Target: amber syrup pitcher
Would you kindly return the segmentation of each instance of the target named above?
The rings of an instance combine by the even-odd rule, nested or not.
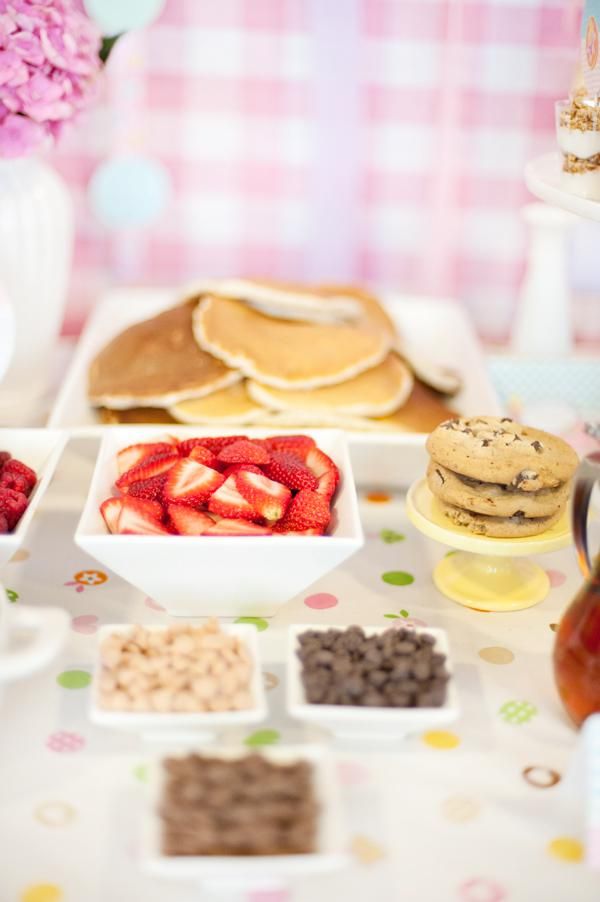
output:
[[[588,514],[592,492],[596,483],[600,482],[600,452],[595,452],[582,461],[575,475],[572,508],[572,526],[579,564],[586,581],[563,616],[557,632],[554,650],[554,670],[556,684],[563,704],[574,723],[579,727],[589,715],[600,711],[600,553],[592,560],[588,543]]]

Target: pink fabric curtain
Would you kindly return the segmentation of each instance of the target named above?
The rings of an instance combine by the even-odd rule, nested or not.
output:
[[[528,158],[553,147],[553,102],[567,92],[577,62],[580,3],[569,0],[218,0],[168,0],[163,16],[149,30],[123,37],[109,63],[104,104],[68,136],[53,158],[74,186],[78,212],[78,242],[67,329],[75,331],[103,289],[114,282],[175,283],[206,275],[245,274],[294,279],[336,279],[383,286],[403,292],[457,297],[468,306],[483,337],[499,340],[508,334],[524,260],[525,237],[518,210],[528,197],[521,175]],[[164,165],[170,181],[170,196],[159,217],[135,228],[110,228],[99,222],[90,206],[88,183],[98,164],[132,152]]]

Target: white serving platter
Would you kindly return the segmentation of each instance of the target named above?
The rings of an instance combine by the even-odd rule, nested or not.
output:
[[[194,880],[218,892],[266,889],[286,883],[291,877],[323,873],[341,868],[348,864],[347,840],[342,813],[339,782],[333,759],[325,747],[308,745],[286,746],[261,749],[260,753],[274,763],[287,764],[301,759],[310,762],[314,769],[315,793],[320,809],[316,848],[314,853],[290,855],[242,856],[165,856],[161,849],[161,822],[156,812],[162,795],[164,778],[160,760],[154,761],[150,771],[149,790],[149,809],[142,825],[141,866],[145,872],[157,877],[172,879]],[[248,754],[250,750],[229,748],[216,749],[210,748],[199,753],[233,760]],[[194,751],[189,748],[176,752],[177,756]]]
[[[164,740],[188,734],[194,742],[210,741],[218,730],[258,722],[265,719],[268,712],[258,646],[257,632],[254,626],[246,624],[221,624],[220,628],[225,634],[238,637],[244,644],[252,657],[252,674],[250,685],[252,704],[248,709],[217,712],[201,712],[187,713],[179,712],[161,713],[153,711],[118,711],[105,708],[101,706],[99,683],[102,667],[100,653],[101,645],[107,637],[114,634],[130,634],[135,628],[131,624],[104,625],[98,632],[94,670],[88,713],[91,723],[142,734],[146,738]],[[155,632],[166,632],[169,627],[164,625],[146,625],[145,629]]]
[[[463,388],[451,403],[462,413],[495,415],[500,412],[500,405],[489,378],[482,351],[469,318],[463,309],[454,301],[380,292],[382,300],[408,347],[417,349],[426,359],[457,371],[463,380]],[[79,341],[69,369],[48,421],[49,426],[68,429],[73,435],[100,436],[107,427],[99,422],[87,399],[87,374],[91,361],[104,345],[127,327],[175,304],[182,295],[171,289],[125,288],[112,291],[99,302],[89,319]],[[426,464],[425,435],[417,433],[347,432],[356,483],[365,486],[407,487],[422,474]]]
[[[440,629],[416,628],[411,632],[430,635],[435,638],[434,652],[445,654],[447,670],[450,674],[445,702],[442,706],[415,708],[368,707],[347,705],[316,704],[308,702],[302,681],[302,665],[297,655],[299,647],[298,637],[308,631],[327,632],[332,625],[303,624],[290,626],[288,630],[286,700],[288,712],[295,719],[314,724],[328,731],[338,740],[349,741],[397,742],[414,733],[446,725],[459,718],[460,710],[446,631]],[[393,626],[368,626],[363,628],[366,637],[381,635]]]

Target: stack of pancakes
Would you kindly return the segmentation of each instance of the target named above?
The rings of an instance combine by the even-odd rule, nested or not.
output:
[[[286,427],[329,426],[360,430],[428,432],[451,413],[442,396],[455,393],[461,385],[454,374],[401,353],[401,340],[385,310],[373,296],[354,288],[327,286],[312,288],[236,279],[200,284],[181,304],[122,332],[97,355],[90,367],[88,392],[91,404],[99,408],[104,423],[176,422],[192,424],[251,424]]]
[[[427,472],[428,484],[446,516],[453,522],[477,534],[493,537],[512,538],[536,535],[550,528],[561,518],[569,497],[571,478],[578,464],[577,455],[571,447],[561,439],[542,431],[515,423],[510,418],[476,417],[471,419],[453,418],[439,425],[427,439],[427,449],[431,458]]]

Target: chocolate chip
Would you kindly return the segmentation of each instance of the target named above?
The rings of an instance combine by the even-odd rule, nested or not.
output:
[[[440,470],[436,468],[436,471],[435,471],[439,477],[442,483],[443,484],[444,484],[446,480]]]
[[[501,423],[508,422],[512,423],[513,421],[512,419],[507,417],[503,417],[500,421]]]
[[[543,451],[543,447],[542,443],[537,440],[536,440],[531,443],[531,444],[537,453],[542,453]]]
[[[482,443],[482,447],[487,447],[491,444],[491,440],[489,439],[483,439],[481,445]]]

